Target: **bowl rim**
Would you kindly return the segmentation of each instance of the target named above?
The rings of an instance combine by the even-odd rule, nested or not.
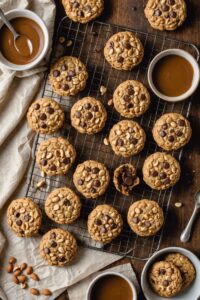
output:
[[[196,59],[188,52],[182,49],[176,48],[169,48],[171,49],[164,50],[157,54],[151,61],[148,67],[147,78],[148,76],[148,82],[151,89],[158,97],[166,101],[171,102],[177,102],[182,101],[188,98],[194,93],[197,88],[199,84],[200,78],[200,71],[198,63]],[[194,72],[193,81],[191,86],[188,91],[181,95],[173,97],[167,96],[158,91],[158,90],[154,84],[152,76],[153,70],[158,61],[164,57],[170,55],[174,55],[172,54],[178,55],[185,58],[192,66]]]
[[[199,271],[200,269],[200,261],[198,257],[191,251],[182,247],[175,247],[171,246],[173,247],[167,247],[160,250],[154,253],[148,260],[144,266],[142,271],[141,278],[141,287],[144,294],[147,300],[152,300],[149,296],[147,292],[149,288],[154,293],[150,286],[147,287],[147,276],[149,268],[150,268],[154,261],[157,261],[157,257],[158,258],[164,254],[170,253],[174,253],[174,252],[182,254],[186,256],[192,263],[193,264],[197,274],[197,272],[198,272],[196,264],[197,262],[199,265]],[[159,296],[163,299],[165,299],[161,297],[162,296]],[[200,297],[200,292],[199,295]]]
[[[127,276],[119,272],[115,271],[106,271],[94,277],[90,283],[87,289],[86,296],[86,300],[91,300],[90,297],[90,296],[92,289],[98,280],[103,277],[110,275],[113,275],[118,276],[122,278],[128,283],[132,290],[133,295],[133,299],[135,300],[139,299],[137,297],[137,291],[135,286],[130,280]]]
[[[16,71],[23,71],[28,70],[38,65],[45,56],[49,48],[50,39],[49,38],[49,32],[47,27],[45,23],[41,17],[36,13],[28,9],[13,9],[6,12],[5,11],[6,18],[7,16],[9,20],[11,20],[18,17],[24,17],[29,18],[36,22],[40,27],[43,33],[44,37],[44,44],[43,48],[41,52],[36,59],[31,62],[27,64],[21,65],[15,64],[11,62],[4,57],[0,51],[0,60],[3,65],[9,69]],[[3,25],[3,21],[1,25],[0,23],[0,30],[4,24]]]

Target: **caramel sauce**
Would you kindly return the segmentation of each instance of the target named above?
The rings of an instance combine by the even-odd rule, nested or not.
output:
[[[152,76],[154,84],[158,91],[163,94],[170,97],[175,97],[179,96],[183,94],[189,90],[192,84],[194,73],[192,65],[184,58],[180,56],[176,55],[169,55],[164,57],[158,61],[153,70]]]
[[[30,19],[23,17],[17,17],[10,21],[14,28],[15,28],[16,32],[20,34],[20,37],[14,41],[14,37],[10,30],[4,25],[3,26],[0,31],[0,50],[2,54],[6,59],[12,63],[19,65],[24,65],[29,63],[35,60],[41,52],[43,48],[44,44],[44,36],[42,30],[38,24],[34,21]]]
[[[106,275],[98,280],[93,286],[90,298],[92,300],[133,300],[133,296],[131,288],[127,282],[122,278],[120,276],[114,275]]]

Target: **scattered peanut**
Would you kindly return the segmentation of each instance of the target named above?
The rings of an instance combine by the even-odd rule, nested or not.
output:
[[[70,40],[69,39],[66,43],[66,46],[69,47],[72,45],[72,41]]]
[[[48,289],[43,289],[41,292],[41,294],[47,296],[51,296],[52,294],[52,292]]]
[[[100,92],[102,96],[107,92],[107,88],[106,87],[102,85],[100,88]]]
[[[28,286],[29,285],[25,282],[26,283],[23,283],[19,286],[23,289],[26,289]]]
[[[15,276],[19,276],[21,273],[21,269],[19,269],[13,272]]]
[[[25,275],[21,275],[17,277],[17,278],[20,283],[24,283],[26,280],[27,279]]]
[[[15,284],[19,284],[19,282],[18,278],[14,275],[12,276],[12,280]]]
[[[10,265],[11,264],[15,264],[17,260],[16,259],[15,257],[10,257],[9,260]]]
[[[20,267],[22,271],[26,269],[27,268],[27,264],[24,262],[23,262]]]
[[[13,266],[10,262],[6,267],[6,269],[7,273],[11,273],[13,270]]]
[[[39,281],[40,280],[37,274],[36,273],[32,273],[30,276],[31,279],[35,281]]]
[[[104,140],[103,141],[105,145],[109,145],[109,141],[108,138],[104,138]]]
[[[175,205],[175,207],[179,208],[183,206],[184,205],[180,202],[176,202]]]
[[[34,288],[30,288],[30,290],[29,290],[32,295],[39,295],[40,293],[38,289]]]
[[[28,266],[26,270],[26,274],[29,275],[33,273],[33,267],[32,266]]]
[[[45,186],[46,184],[45,180],[42,180],[38,182],[36,186],[37,189],[41,189],[40,188]]]

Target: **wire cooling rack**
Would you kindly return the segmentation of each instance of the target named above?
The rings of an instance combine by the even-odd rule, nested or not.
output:
[[[111,107],[107,105],[108,100],[112,98],[113,92],[118,85],[125,80],[130,79],[136,79],[147,85],[147,71],[149,63],[156,54],[163,50],[170,48],[180,48],[190,52],[198,61],[199,53],[195,46],[188,43],[170,39],[166,37],[99,22],[83,25],[71,22],[66,16],[60,23],[49,67],[60,57],[64,55],[72,55],[78,57],[86,64],[89,74],[89,78],[86,89],[76,97],[67,98],[59,96],[53,92],[48,81],[48,71],[46,75],[42,96],[51,98],[59,102],[63,107],[66,113],[66,119],[64,128],[57,134],[53,136],[64,136],[74,145],[77,151],[77,158],[76,162],[68,174],[64,176],[45,177],[46,187],[39,189],[36,188],[37,183],[43,178],[35,161],[35,153],[40,143],[51,137],[46,135],[37,135],[33,149],[33,160],[27,178],[27,189],[26,196],[32,198],[41,208],[44,213],[44,202],[48,194],[55,188],[67,185],[75,190],[72,180],[72,176],[77,164],[88,159],[93,159],[104,163],[109,169],[112,177],[114,169],[122,163],[127,162],[133,163],[136,167],[141,179],[141,171],[144,160],[148,155],[156,151],[160,150],[154,142],[151,135],[152,127],[156,119],[166,112],[178,112],[188,117],[190,111],[191,99],[177,104],[164,102],[153,95],[150,110],[137,120],[145,130],[147,134],[147,140],[145,148],[139,155],[126,159],[116,156],[109,146],[104,145],[103,140],[108,134],[111,127],[121,119],[118,113]],[[62,226],[73,232],[81,244],[91,248],[113,253],[133,258],[146,259],[159,249],[163,234],[163,230],[154,236],[147,238],[143,238],[138,236],[131,231],[126,222],[127,211],[133,201],[145,198],[156,200],[164,210],[165,219],[166,221],[172,190],[160,191],[153,190],[143,183],[139,186],[135,188],[133,193],[130,197],[124,196],[117,192],[111,182],[109,189],[106,194],[95,200],[81,199],[83,205],[80,219],[73,224],[68,226],[66,225]],[[113,33],[126,30],[129,30],[135,33],[143,43],[145,50],[145,54],[143,62],[132,71],[120,71],[112,69],[109,64],[105,61],[103,54],[103,49],[106,42]],[[91,136],[80,134],[70,125],[70,109],[76,100],[87,95],[89,95],[101,100],[106,106],[108,113],[108,121],[106,126],[102,133]],[[88,215],[95,206],[104,203],[111,204],[122,214],[124,221],[124,229],[120,236],[107,245],[102,245],[91,240],[87,231],[87,219]],[[43,225],[41,232],[42,234],[53,227],[60,226],[54,223],[44,214]],[[66,41],[71,41],[72,45],[67,47],[65,41],[62,45],[59,41],[59,37],[65,37]],[[101,97],[100,90],[101,85],[108,87],[105,95]],[[181,159],[182,151],[176,151],[172,153],[177,159]]]

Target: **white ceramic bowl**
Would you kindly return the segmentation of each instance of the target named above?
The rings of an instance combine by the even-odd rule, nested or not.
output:
[[[86,300],[94,300],[92,299],[91,298],[91,292],[96,282],[103,277],[110,275],[115,275],[120,277],[124,279],[129,285],[132,291],[133,296],[133,300],[137,300],[137,292],[135,286],[133,284],[127,277],[120,273],[116,272],[104,272],[93,279],[90,284],[87,291],[87,295]],[[115,299],[110,299],[113,300]]]
[[[14,64],[10,62],[0,53],[0,60],[7,68],[18,71],[22,71],[30,69],[36,66],[45,56],[48,50],[49,46],[49,33],[47,28],[43,20],[35,13],[29,10],[25,9],[15,9],[9,11],[5,13],[6,17],[10,20],[14,18],[21,17],[25,17],[30,19],[34,21],[39,25],[43,32],[44,38],[44,46],[41,52],[37,58],[33,61],[30,63],[24,65],[20,65]],[[3,25],[3,23],[0,19],[0,29]]]
[[[157,252],[148,260],[143,269],[141,277],[141,284],[143,292],[147,300],[166,300],[166,298],[164,298],[154,293],[148,281],[148,272],[153,263],[162,259],[163,256],[169,253],[179,252],[180,253],[186,256],[191,261],[194,266],[196,270],[196,277],[193,283],[181,293],[169,299],[180,300],[197,300],[200,295],[200,261],[192,252],[187,250],[183,248],[175,247],[170,247],[161,250]]]
[[[160,98],[164,100],[172,102],[176,102],[184,100],[191,96],[195,91],[197,88],[199,84],[200,77],[200,73],[199,66],[195,58],[189,53],[183,50],[179,49],[169,49],[161,52],[157,55],[154,57],[149,66],[148,71],[148,81],[151,88],[154,93]],[[191,65],[193,67],[194,73],[192,84],[189,90],[183,94],[179,96],[175,97],[170,97],[163,94],[159,92],[154,84],[152,76],[153,70],[158,61],[164,57],[169,55],[177,55],[182,57],[186,59]]]

